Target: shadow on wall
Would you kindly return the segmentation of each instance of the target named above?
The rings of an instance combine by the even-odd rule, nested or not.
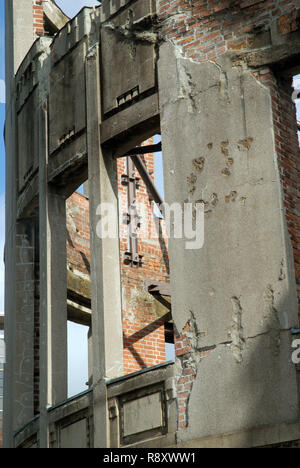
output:
[[[209,437],[213,437],[211,444],[214,445],[247,447],[268,445],[272,443],[277,444],[281,435],[279,429],[256,431],[267,426],[299,422],[298,380],[295,365],[292,361],[292,345],[293,337],[289,329],[284,326],[285,319],[281,311],[285,311],[291,304],[288,295],[275,306],[274,292],[269,285],[264,293],[262,316],[264,320],[264,326],[256,336],[246,337],[244,333],[242,314],[247,312],[243,308],[243,300],[239,304],[241,315],[235,330],[236,334],[232,333],[233,341],[216,346],[211,350],[205,352],[199,348],[193,349],[189,356],[185,356],[185,362],[189,362],[190,368],[195,370],[195,379],[192,385],[191,393],[187,401],[187,428],[180,431],[179,440],[188,441]],[[293,440],[293,435],[287,435],[286,441]]]

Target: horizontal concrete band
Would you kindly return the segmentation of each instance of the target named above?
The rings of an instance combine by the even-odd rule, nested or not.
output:
[[[265,426],[246,431],[242,431],[230,434],[225,434],[183,442],[179,442],[176,446],[178,448],[240,448],[263,447],[273,445],[277,445],[299,441],[300,443],[300,422],[295,422],[290,424],[281,424],[269,426]]]

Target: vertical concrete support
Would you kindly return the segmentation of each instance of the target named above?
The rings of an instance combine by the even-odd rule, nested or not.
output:
[[[97,45],[88,52],[86,61],[87,117],[87,135],[89,175],[90,223],[91,255],[92,312],[93,348],[94,417],[95,437],[95,447],[108,447],[107,418],[107,405],[105,379],[123,375],[123,345],[121,315],[120,256],[119,252],[118,223],[117,171],[116,161],[111,158],[109,151],[105,151],[101,148],[100,133],[101,110],[100,97],[99,51]],[[100,218],[97,214],[98,206],[103,203],[109,203],[111,207],[112,222],[115,221],[116,231],[114,238],[99,238],[97,234],[97,224]]]
[[[166,199],[167,203],[202,202],[205,206],[205,237],[203,249],[187,250],[186,239],[171,239],[169,246],[171,266],[172,312],[178,331],[186,334],[192,352],[178,360],[179,378],[184,375],[184,363],[188,363],[194,378],[188,392],[186,419],[180,427],[178,442],[182,442],[244,431],[243,443],[251,445],[250,431],[259,426],[297,422],[298,416],[296,370],[291,358],[291,328],[298,325],[296,291],[290,241],[287,232],[274,138],[270,91],[253,77],[251,71],[236,68],[228,61],[200,63],[181,57],[175,47],[165,42],[160,49],[159,82]]]
[[[45,432],[45,424],[47,408],[63,401],[67,398],[67,290],[66,267],[66,205],[64,195],[58,192],[55,186],[51,186],[47,182],[48,145],[47,138],[47,111],[45,102],[44,107],[40,112],[40,133],[39,142],[40,150],[39,173],[39,197],[40,235],[40,293],[41,297],[40,308],[40,411],[41,415],[40,422],[40,447],[48,447],[48,436]]]
[[[7,359],[5,367],[4,402],[4,425],[3,442],[5,447],[13,447],[13,433],[20,418],[18,412],[21,407],[15,405],[15,401],[23,401],[19,392],[24,395],[24,387],[14,384],[14,364],[20,351],[15,348],[17,334],[16,329],[20,334],[24,323],[23,319],[19,325],[16,313],[17,307],[17,295],[15,294],[17,253],[16,248],[17,233],[16,226],[17,176],[16,131],[16,119],[14,101],[14,76],[20,63],[33,41],[32,14],[32,0],[5,0],[6,39],[6,119],[5,134],[6,156],[6,230],[5,263],[5,310],[6,314],[5,325],[5,337],[7,353]],[[30,414],[29,405],[26,411],[26,417]],[[25,332],[29,337],[27,324]]]
[[[89,387],[91,388],[93,384],[93,344],[92,327],[89,327],[88,334],[88,377]]]
[[[16,250],[16,288],[15,292],[16,302],[15,357],[14,364],[15,399],[14,400],[14,428],[20,427],[33,417],[34,413],[33,391],[34,387],[33,376],[34,378],[34,348],[33,344],[34,336],[34,313],[35,291],[34,260],[35,226],[34,219],[23,219],[17,221]]]

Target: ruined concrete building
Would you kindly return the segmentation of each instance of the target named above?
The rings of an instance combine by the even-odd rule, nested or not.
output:
[[[295,334],[299,331],[300,267],[299,149],[292,79],[300,70],[300,0],[188,0],[105,0],[96,8],[84,8],[70,21],[52,0],[6,0],[6,65],[7,107],[5,137],[7,158],[6,239],[5,255],[6,275],[5,322],[6,355],[4,397],[4,446],[9,447],[233,447],[300,446],[299,407],[299,372],[292,359]],[[164,219],[152,211],[152,202],[161,203],[154,176],[154,152],[162,150],[166,203],[191,204],[204,206],[205,240],[202,249],[186,249],[186,238],[167,237]],[[87,391],[68,399],[67,384],[67,325],[68,320],[89,326],[89,379]],[[99,235],[100,208],[109,202],[117,235],[109,237]],[[175,341],[176,360],[166,362],[165,343]],[[139,234],[143,224],[160,235],[143,237]],[[75,191],[85,183],[85,196]]]

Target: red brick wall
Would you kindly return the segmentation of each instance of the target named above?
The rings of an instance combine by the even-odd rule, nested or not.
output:
[[[254,47],[257,36],[260,30],[270,25],[276,18],[282,34],[286,34],[296,29],[296,8],[300,6],[298,0],[210,0],[206,1],[200,0],[158,0],[159,17],[164,20],[163,33],[180,48],[185,55],[199,61],[215,60],[219,56],[228,51]]]
[[[67,258],[68,268],[75,273],[77,271],[86,275],[90,275],[90,243],[89,220],[89,200],[84,196],[78,193],[74,193],[67,201],[66,205],[67,217]]]
[[[44,28],[43,7],[43,1],[41,0],[33,0],[32,4],[33,6],[33,24],[34,32],[33,30],[34,35],[34,39],[44,34]]]
[[[162,243],[151,234],[154,230],[154,220],[151,208],[149,194],[142,180],[137,194],[137,202],[139,215],[144,211],[142,223],[147,221],[148,233],[144,238],[139,237],[138,244],[139,253],[143,256],[143,265],[139,268],[125,265],[123,261],[124,252],[128,251],[127,236],[123,234],[120,240],[120,255],[122,284],[123,308],[124,364],[125,374],[165,362],[166,358],[165,351],[164,326],[163,322],[157,315],[155,303],[151,296],[145,293],[144,286],[144,280],[149,279],[169,282],[167,241],[165,236]],[[121,157],[118,161],[118,187],[121,198],[120,203],[123,212],[127,212],[127,188],[121,184],[121,175],[127,173],[125,159]],[[144,156],[144,161],[150,174],[154,175],[154,154],[149,154]],[[152,138],[144,143],[152,145]],[[139,177],[137,170],[135,175]],[[163,230],[163,221],[161,223]]]
[[[145,292],[144,285],[145,278],[159,281],[169,281],[167,243],[166,236],[161,244],[158,239],[151,238],[151,234],[146,238],[138,240],[139,253],[143,256],[143,267],[137,268],[124,264],[124,254],[128,249],[126,233],[122,231],[123,235],[120,240],[120,254],[122,293],[122,303],[124,350],[124,370],[125,374],[133,372],[165,362],[166,358],[165,350],[164,324],[157,314],[157,303],[150,295]],[[67,201],[67,255],[68,269],[89,275],[90,271],[89,205],[89,199],[75,192]],[[139,212],[144,204],[145,217],[141,222],[147,222],[149,231],[154,230],[154,224],[149,195],[144,184],[141,180],[137,195],[137,200]],[[127,187],[121,184],[121,175],[127,173],[125,158],[119,158],[118,163],[118,186],[120,201],[120,211],[127,212]],[[145,163],[150,173],[154,175],[154,154],[144,156]],[[137,178],[140,175],[136,171]],[[148,144],[153,142],[149,139]],[[163,221],[159,222],[163,225]]]

